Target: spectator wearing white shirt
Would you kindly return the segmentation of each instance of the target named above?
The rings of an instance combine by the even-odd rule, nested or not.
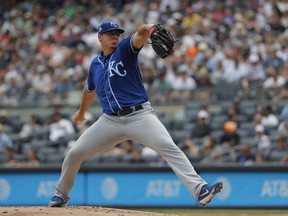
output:
[[[172,101],[179,101],[183,102],[187,101],[190,97],[191,93],[192,90],[196,89],[197,85],[196,81],[192,77],[188,75],[188,72],[185,67],[181,67],[181,66],[177,68],[177,75],[175,79],[172,83],[173,90],[171,94]]]
[[[48,70],[46,70],[45,66],[41,65],[38,65],[36,69],[36,73],[30,78],[32,78],[31,82],[31,86],[37,97],[43,94],[47,94],[51,91],[53,86],[52,79],[52,78]]]
[[[214,70],[211,76],[211,81],[214,85],[219,86],[223,85],[224,84],[228,84],[229,82],[229,78],[228,74],[224,72],[224,70],[223,66],[222,61],[218,61],[217,64],[215,72]]]
[[[268,78],[264,81],[263,85],[264,95],[266,98],[267,99],[273,99],[278,93],[281,89],[286,83],[286,81],[285,77],[278,73],[274,68],[270,67],[266,69],[266,73],[268,76]]]
[[[75,134],[75,130],[73,126],[72,122],[67,119],[63,118],[60,113],[54,113],[52,116],[52,122],[49,126],[49,132],[50,130],[49,136],[49,140],[54,142],[59,140],[60,139],[65,137],[66,136]]]
[[[260,80],[264,80],[265,78],[265,72],[261,64],[260,63],[260,59],[258,55],[254,53],[249,56],[249,60],[250,66],[248,70],[247,77],[248,81],[251,82]]]
[[[147,13],[145,21],[148,23],[157,23],[160,15],[159,7],[158,7],[157,3],[153,2],[151,4],[150,2],[149,9],[148,8]]]
[[[266,152],[271,146],[271,141],[268,135],[265,134],[265,129],[263,125],[261,124],[257,124],[259,125],[255,126],[255,137],[257,145],[257,149],[259,154],[264,154],[264,156]]]
[[[239,82],[244,78],[246,77],[250,66],[248,61],[247,60],[247,59],[240,57],[236,58],[235,59],[235,66],[234,81],[238,82],[239,80]]]
[[[249,63],[247,70],[247,73],[245,77],[243,77],[241,84],[244,90],[244,92],[248,97],[252,96],[252,97],[256,95],[255,88],[253,87],[256,87],[263,82],[266,76],[265,73],[264,69],[260,61],[259,55],[255,53],[252,53],[249,57],[248,61]]]
[[[266,71],[266,72],[269,77],[265,80],[263,84],[264,88],[280,88],[285,85],[286,81],[285,77],[279,74],[275,71],[276,70],[272,68],[268,68]]]
[[[272,106],[268,105],[263,108],[261,113],[262,115],[261,123],[264,127],[269,128],[273,127],[275,128],[277,127],[279,123],[279,119],[277,117],[273,112]]]

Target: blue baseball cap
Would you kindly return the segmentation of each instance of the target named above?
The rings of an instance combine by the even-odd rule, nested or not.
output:
[[[119,32],[120,32],[120,34],[124,33],[125,32],[124,30],[120,28],[119,24],[114,21],[104,21],[98,28],[98,33],[101,34],[106,33],[106,32],[115,30]]]

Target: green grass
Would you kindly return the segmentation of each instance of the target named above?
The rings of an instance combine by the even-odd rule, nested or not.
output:
[[[249,215],[258,214],[264,214],[262,215],[269,214],[283,214],[288,215],[288,210],[276,209],[142,209],[143,211],[159,213],[174,214],[182,215],[189,214],[193,214],[197,213],[201,214],[202,213],[204,214],[211,213],[211,215],[216,214],[214,213],[239,214],[251,214]]]

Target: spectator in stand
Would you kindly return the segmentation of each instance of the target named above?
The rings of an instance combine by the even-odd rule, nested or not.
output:
[[[9,116],[8,117],[8,112],[4,109],[0,109],[0,125],[1,123],[4,127],[5,125],[5,130],[6,132],[9,131],[9,133],[19,133],[19,132],[21,129],[21,125],[22,123],[18,119],[12,118]]]
[[[138,148],[133,148],[131,154],[131,160],[130,158],[129,162],[134,163],[143,163],[147,162],[141,157],[141,150]]]
[[[171,94],[171,98],[173,102],[174,101],[187,102],[190,98],[191,94],[191,90],[194,90],[197,86],[196,81],[192,77],[188,75],[187,67],[186,67],[183,65],[182,65],[177,68],[177,76],[175,80],[172,84],[173,86],[173,90]]]
[[[36,69],[36,72],[32,78],[31,83],[32,89],[31,89],[34,93],[35,100],[36,99],[38,99],[42,97],[43,96],[48,96],[51,91],[53,87],[53,84],[51,75],[47,69],[44,65],[38,65]]]
[[[278,126],[279,122],[278,118],[274,113],[271,105],[266,105],[268,106],[263,107],[261,112],[262,116],[261,123],[264,127],[268,129],[271,128],[276,128]]]
[[[252,124],[253,122],[253,127],[250,129],[248,133],[249,137],[255,137],[256,135],[255,127],[258,125],[262,125],[261,120],[262,122],[262,116],[260,112],[258,112],[254,114]],[[267,134],[270,132],[268,130],[264,128],[264,133]]]
[[[197,120],[196,125],[192,130],[191,137],[202,138],[206,136],[210,135],[211,131],[211,127],[209,125],[209,113],[207,111],[203,110],[202,110],[198,112],[197,116]]]
[[[200,59],[198,64],[196,64],[194,71],[195,71],[193,77],[194,77],[196,81],[196,85],[199,87],[206,86],[210,86],[214,83],[211,82],[210,74],[208,70],[207,63],[208,65],[208,60],[204,53],[203,52],[203,56],[201,60]],[[208,47],[206,48],[207,45],[203,45],[206,47],[201,49],[199,47],[199,51],[208,49]],[[200,55],[201,52],[197,53]],[[201,46],[201,43],[200,44]]]
[[[255,163],[258,164],[263,164],[261,163],[267,162],[266,159],[265,155],[262,153],[257,153],[255,157]]]
[[[145,22],[148,23],[157,23],[160,16],[160,13],[159,8],[157,3],[153,2],[151,2],[147,11]]]
[[[20,132],[19,135],[22,138],[26,138],[24,139],[30,140],[31,137],[32,139],[33,134],[36,134],[39,130],[43,128],[42,124],[39,117],[36,115],[32,114],[29,122],[25,123],[22,127]]]
[[[37,158],[37,154],[35,150],[33,148],[29,139],[29,137],[27,137],[23,136],[25,137],[20,137],[17,148],[15,151],[15,164],[17,164],[17,166],[23,166],[21,165],[30,166],[39,166],[40,164],[39,160]],[[16,156],[17,154],[17,158]]]
[[[256,92],[252,91],[253,89],[262,83],[265,78],[265,73],[263,67],[260,63],[260,59],[258,54],[252,53],[249,57],[249,62],[250,64],[247,70],[247,75],[242,79],[242,83],[241,83],[245,94],[249,97],[255,97]]]
[[[4,80],[7,86],[6,87],[5,97],[6,96],[4,103],[7,105],[15,105],[19,104],[15,100],[21,96],[21,93],[25,84],[25,81],[21,79],[23,78],[23,77],[19,70],[17,69],[16,65],[12,64],[6,68],[7,72],[5,73],[4,74]]]
[[[182,22],[182,27],[185,28],[183,29],[188,28],[196,24],[200,23],[201,19],[202,19],[201,15],[197,12],[193,11],[193,8],[192,7],[188,7],[187,9],[186,7],[186,12]]]
[[[65,100],[67,97],[70,91],[73,90],[73,83],[71,77],[67,74],[62,74],[61,76],[55,77],[54,81],[53,90],[53,94],[58,95],[60,95],[60,98],[63,100]]]
[[[59,113],[54,113],[51,118],[52,118],[52,121],[50,125],[49,126],[49,140],[53,142],[61,141],[59,140],[62,138],[64,138],[70,135],[72,135],[76,134],[74,127],[72,123],[72,122],[67,119],[63,118],[61,114]]]
[[[287,134],[279,134],[276,140],[276,143],[273,143],[269,149],[268,149],[266,153],[266,157],[267,161],[280,162],[288,153],[288,149]]]
[[[275,46],[272,46],[268,48],[268,55],[266,59],[264,59],[263,65],[265,69],[272,67],[275,71],[281,71],[284,65],[284,63],[283,59],[282,59],[276,55],[277,49],[276,50]]]
[[[284,104],[286,105],[281,109],[280,114],[280,120],[288,119],[288,104]]]
[[[121,154],[123,155],[127,154],[131,154],[134,148],[133,144],[131,140],[128,140],[124,141],[118,144],[120,145],[117,145],[121,148],[122,152]]]
[[[234,77],[234,84],[240,84],[242,81],[243,78],[244,80],[247,75],[248,71],[250,67],[250,64],[246,56],[247,56],[247,53],[249,53],[249,48],[248,48],[244,46],[240,48],[241,52],[241,56],[239,53],[234,59],[235,65],[235,70],[233,75]]]
[[[14,148],[13,143],[9,137],[4,131],[4,127],[0,122],[0,163],[10,162],[13,161],[14,157]]]
[[[251,148],[250,145],[245,143],[246,144],[242,144],[241,148],[241,152],[237,155],[236,160],[236,162],[244,164],[250,164],[255,162],[255,155],[251,152]]]
[[[229,79],[228,75],[224,72],[222,61],[218,61],[216,66],[216,70],[212,72],[211,77],[211,81],[213,85],[218,86],[227,85],[229,83]]]
[[[236,113],[237,115],[241,114],[241,102],[240,98],[237,97],[233,99],[233,102],[231,106],[229,107],[228,111],[228,115],[231,113]]]
[[[200,108],[198,114],[197,112],[197,116],[199,115],[203,115],[201,116],[205,115],[206,117],[206,123],[210,123],[211,117],[211,115],[209,111],[208,105],[207,103],[203,103]]]
[[[280,121],[279,127],[278,125],[277,132],[280,134],[288,134],[288,118],[285,118],[281,123]]]
[[[241,102],[239,98],[234,98],[232,105],[228,108],[227,113],[228,117],[227,119],[236,123],[238,129],[240,126],[241,122],[240,118],[241,110]]]
[[[288,64],[286,64],[285,67],[284,71],[287,71],[286,73],[287,73],[286,77],[285,74],[282,76],[285,76],[286,81],[284,85],[279,90],[273,99],[275,101],[283,100],[287,100],[288,99]]]
[[[232,147],[238,145],[240,142],[240,136],[237,132],[237,124],[235,122],[228,120],[230,121],[226,121],[223,126],[223,133],[220,137],[219,141],[221,145],[228,147]]]
[[[22,83],[21,83],[15,78],[13,77],[6,81],[6,89],[3,100],[3,103],[6,105],[14,106],[19,105],[19,100],[22,94],[23,88],[24,87]]]
[[[280,44],[281,44],[279,49],[277,49],[276,54],[277,56],[283,60],[284,64],[286,63],[284,62],[288,62],[288,48],[286,43],[285,45],[286,41],[285,43],[285,36],[283,39],[283,35],[280,39],[282,40],[278,42],[280,42]],[[287,23],[287,27],[285,28],[288,28],[288,11],[287,9],[286,15],[287,21],[286,21]]]
[[[36,165],[36,167],[40,165],[40,161],[38,160],[37,155],[34,149],[30,147],[26,150],[26,165],[35,167]]]
[[[143,64],[141,65],[140,66],[142,70],[143,83],[145,88],[145,89],[149,90],[151,87],[154,80],[154,77],[155,65],[148,65],[150,66],[146,65]]]
[[[209,163],[213,162],[215,158],[214,155],[215,148],[217,144],[216,138],[210,135],[204,138],[203,139],[203,145],[200,150],[200,163]]]
[[[286,83],[286,81],[285,77],[280,74],[279,75],[279,71],[276,71],[274,68],[270,67],[266,69],[267,79],[264,81],[263,86],[263,91],[265,98],[266,99],[270,99],[274,100],[275,96],[278,95],[281,90]]]
[[[164,67],[159,73],[157,76],[157,78],[153,83],[151,87],[151,91],[154,93],[151,96],[151,101],[157,104],[161,105],[166,103],[170,101],[170,95],[173,89],[172,84],[169,80],[166,79],[166,74],[167,69]]]
[[[30,121],[24,124],[19,134],[19,142],[17,148],[17,154],[22,155],[24,160],[25,160],[25,165],[34,166],[38,166],[40,163],[37,158],[36,153],[32,146],[31,145],[31,140],[33,140],[34,136],[42,136],[45,140],[45,137],[46,131],[45,131],[41,131],[43,129],[44,128],[39,117],[36,115],[31,115]],[[47,134],[48,134],[48,128],[47,130]],[[38,132],[41,132],[41,134]]]
[[[222,65],[223,65],[222,67],[224,71],[224,73],[227,79],[227,84],[232,84],[236,82],[238,78],[236,72],[237,60],[237,53],[231,48],[226,49],[228,50],[224,50],[223,55],[224,53],[223,59],[221,59]]]
[[[271,144],[271,141],[268,135],[265,134],[265,129],[263,125],[261,124],[259,124],[255,126],[255,140],[257,144],[257,154],[261,154],[265,155],[266,151],[270,148]]]

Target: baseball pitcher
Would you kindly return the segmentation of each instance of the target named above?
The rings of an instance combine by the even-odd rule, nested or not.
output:
[[[211,201],[212,197],[222,189],[222,182],[217,182],[213,184],[207,184],[196,172],[190,162],[185,155],[174,142],[166,129],[157,117],[150,103],[142,81],[141,73],[139,68],[138,55],[149,37],[151,40],[151,44],[156,53],[163,59],[172,53],[175,41],[170,33],[162,25],[147,24],[141,25],[134,34],[129,35],[120,41],[120,35],[124,32],[115,21],[105,21],[98,27],[98,38],[102,48],[102,51],[91,63],[86,85],[83,90],[82,98],[80,106],[73,118],[73,122],[77,125],[85,119],[84,113],[89,107],[97,93],[97,96],[103,109],[103,113],[98,120],[87,129],[79,138],[69,151],[63,162],[61,176],[57,185],[55,196],[50,200],[49,207],[61,207],[66,205],[69,199],[69,193],[72,187],[77,174],[83,161],[96,154],[99,154],[113,147],[124,140],[134,140],[147,146],[155,150],[162,156],[177,175],[183,182],[192,195],[204,206]]]

